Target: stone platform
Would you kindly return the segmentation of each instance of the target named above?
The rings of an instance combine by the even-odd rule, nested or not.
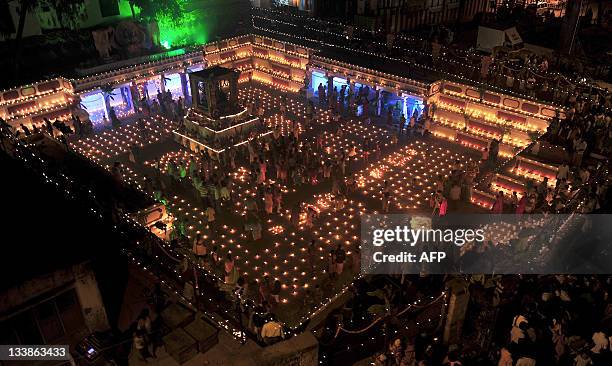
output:
[[[219,154],[229,149],[243,144],[253,139],[261,137],[273,132],[264,126],[260,121],[258,117],[248,113],[247,109],[245,108],[234,114],[223,116],[214,119],[198,112],[192,109],[186,118],[183,128],[173,131],[174,140],[195,153],[205,150],[213,154]]]

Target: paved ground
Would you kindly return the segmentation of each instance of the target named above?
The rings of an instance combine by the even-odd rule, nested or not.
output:
[[[187,366],[230,366],[235,364],[235,360],[242,359],[248,359],[255,351],[259,349],[258,345],[249,340],[245,344],[241,344],[237,341],[227,332],[219,332],[219,343],[205,353],[199,353],[187,362],[180,364],[168,354],[164,347],[160,348],[157,352],[155,359],[148,359],[148,362],[144,362],[138,353],[133,350],[129,358],[129,364],[132,366],[139,366],[143,365],[152,366],[174,366],[178,365]]]
[[[250,173],[247,165],[241,164],[232,174],[234,178],[234,202],[226,203],[219,212],[220,232],[211,239],[211,246],[218,245],[222,254],[231,253],[235,258],[241,274],[251,282],[247,296],[257,299],[257,285],[254,281],[267,275],[282,282],[281,303],[274,312],[290,326],[296,326],[309,317],[326,299],[334,296],[353,279],[357,271],[352,268],[356,260],[354,251],[359,239],[361,214],[381,211],[381,192],[383,181],[388,180],[392,188],[392,212],[431,214],[428,199],[433,189],[435,176],[449,172],[451,163],[457,159],[464,163],[478,156],[473,151],[430,137],[402,137],[397,145],[391,143],[391,136],[397,133],[394,127],[389,130],[375,121],[369,124],[355,118],[346,120],[339,126],[331,120],[329,112],[317,109],[317,126],[302,129],[302,141],[314,141],[316,134],[323,134],[324,154],[330,157],[342,149],[347,150],[352,144],[358,148],[358,159],[351,163],[347,175],[353,175],[358,184],[358,190],[338,205],[331,193],[331,181],[323,180],[314,185],[283,186],[283,213],[265,216],[263,238],[256,241],[244,230],[242,214],[247,196],[255,193],[243,178]],[[77,150],[109,168],[113,161],[122,161],[126,167],[125,180],[142,183],[144,174],[153,175],[154,171],[146,163],[135,165],[127,161],[127,150],[132,143],[142,144],[142,160],[149,161],[159,157],[181,161],[188,160],[191,154],[168,138],[172,125],[170,121],[150,118],[147,122],[148,136],[144,139],[138,135],[133,125],[126,126],[117,131],[106,131],[93,137],[73,143]],[[203,221],[203,212],[191,189],[186,186],[174,190],[169,196],[170,210],[188,222],[188,233],[191,237],[197,232],[210,233]],[[258,96],[266,110],[265,119],[268,124],[287,124],[279,115],[280,99],[276,91],[259,86],[240,89],[240,99],[247,102]],[[300,202],[315,207],[320,215],[310,228],[303,221],[296,227],[289,223],[289,208]],[[341,276],[335,280],[330,279],[327,272],[328,252],[339,244],[347,251],[347,263]],[[306,106],[296,95],[288,99],[289,117],[302,123]],[[372,142],[379,142],[382,148],[381,158],[370,155],[368,162],[363,159],[361,148],[366,137]],[[312,258],[307,254],[306,248],[311,239],[315,239],[318,255]],[[456,210],[479,211],[475,206],[457,203]]]

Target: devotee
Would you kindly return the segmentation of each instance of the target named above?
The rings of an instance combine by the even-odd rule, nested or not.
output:
[[[278,186],[274,186],[273,190],[273,194],[274,208],[275,209],[277,214],[282,214],[281,209],[282,211],[282,194],[281,190]]]
[[[557,181],[559,181],[563,179],[567,179],[568,177],[569,170],[569,166],[565,160],[560,166],[559,164],[558,171],[556,177]]]
[[[22,131],[24,132],[25,136],[31,136],[31,132],[29,128],[22,123],[20,125]]]
[[[133,344],[134,348],[139,354],[142,360],[146,363],[149,358],[157,358],[151,354],[149,350],[149,345],[145,339],[145,330],[139,329],[134,333],[133,340]]]
[[[261,331],[261,335],[264,341],[267,345],[271,345],[278,342],[282,340],[284,336],[283,326],[278,322],[275,315],[271,314],[267,322],[263,326]]]
[[[577,167],[581,166],[584,153],[587,148],[587,144],[585,140],[582,139],[582,137],[578,137],[574,142],[574,152],[572,158],[572,164]]]
[[[442,217],[446,215],[448,210],[448,200],[445,198],[447,197],[442,196],[442,200],[440,204],[439,211],[439,217]]]
[[[260,281],[259,282],[258,290],[260,299],[260,303],[266,303],[270,301],[270,298],[272,287],[269,276],[264,276],[262,280]]]
[[[264,204],[265,210],[268,215],[272,214],[274,206],[273,197],[273,195],[270,187],[267,187],[264,196]]]
[[[489,160],[489,150],[488,148],[484,148],[482,151],[481,156],[481,160],[483,163],[487,163]]]
[[[224,262],[225,279],[225,283],[227,284],[231,284],[235,283],[236,278],[234,278],[236,274],[235,265],[234,259],[233,259],[232,255],[228,253]]]
[[[432,217],[433,216],[440,213],[440,206],[443,200],[442,190],[438,189],[435,193],[432,193],[430,199],[429,203],[431,208],[433,209],[432,213]],[[440,175],[439,178],[441,177]]]
[[[406,118],[403,113],[402,113],[399,120],[398,132],[398,136],[401,136],[406,123]]]
[[[341,244],[338,244],[338,245],[335,251],[335,271],[338,276],[339,276],[343,273],[345,260],[346,260],[346,253]]]
[[[391,356],[395,362],[396,365],[399,365],[401,361],[402,355],[403,357],[401,339],[398,338],[393,341],[389,346],[389,352]]]
[[[416,117],[414,114],[410,117],[408,127],[409,134],[410,136],[414,136],[415,135],[416,123]]]
[[[580,351],[574,359],[574,366],[589,366],[593,365],[593,362],[586,351]],[[535,365],[535,362],[532,364]]]
[[[512,194],[510,201],[511,207],[513,212],[516,212],[518,208],[519,204],[519,199],[516,191],[513,191]]]
[[[203,237],[200,233],[197,233],[194,239],[193,244],[193,248],[192,250],[197,259],[200,264],[204,264],[203,263],[206,257],[207,252]]]
[[[280,293],[282,288],[282,284],[279,280],[275,280],[272,287],[270,291],[270,298],[273,304],[276,305],[280,303]]]
[[[336,264],[336,253],[334,249],[330,249],[328,253],[327,260],[327,270],[328,276],[331,281],[335,280],[337,275]]]
[[[497,156],[498,158],[500,140],[496,139],[493,139],[490,144],[489,149],[489,154],[488,156],[491,163],[493,166],[497,161]]]
[[[391,193],[389,192],[385,192],[383,193],[382,204],[382,209],[383,213],[388,213],[390,208],[391,197]]]
[[[496,194],[496,199],[494,203],[492,208],[492,212],[495,214],[499,214],[503,213],[504,207],[504,195],[503,191],[499,191],[497,195]]]
[[[324,105],[326,101],[325,88],[321,82],[318,87],[318,95],[319,105]]]
[[[259,341],[264,341],[261,335],[261,331],[263,327],[266,322],[266,320],[270,315],[266,310],[265,306],[261,305],[257,305],[253,310],[250,315],[249,324],[251,325],[249,326],[256,335]]]

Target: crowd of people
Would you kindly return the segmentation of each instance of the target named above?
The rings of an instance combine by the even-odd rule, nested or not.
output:
[[[518,275],[499,277],[497,285],[487,289],[483,287],[483,283],[474,275],[475,282],[471,283],[471,306],[484,313],[492,312],[497,325],[485,343],[491,345],[485,348],[467,342],[454,346],[445,346],[436,339],[421,339],[420,335],[404,335],[390,340],[386,349],[374,358],[373,363],[378,366],[457,366],[464,365],[503,366],[534,366],[538,365],[561,366],[603,366],[612,364],[612,303],[609,296],[612,286],[612,279],[608,276],[583,275],[579,276],[563,275],[522,276]],[[466,332],[481,333],[487,331],[483,324],[475,327],[466,324]],[[472,334],[466,334],[467,339],[472,339]]]
[[[591,366],[608,365],[612,363],[612,354],[610,347],[612,309],[609,294],[612,289],[612,283],[609,276],[579,276],[558,275],[554,276],[529,277],[523,278],[515,295],[508,299],[514,311],[513,319],[504,328],[509,330],[505,345],[501,348],[498,365],[502,366],[521,365],[554,365]]]
[[[174,121],[182,121],[186,113],[187,108],[186,103],[182,96],[175,99],[170,90],[161,91],[157,90],[156,98],[143,98],[137,103],[136,107],[145,117],[158,115],[162,115]]]
[[[571,98],[586,91],[604,97],[609,97],[610,91],[582,83],[584,68],[580,62],[576,66],[556,53],[549,55],[539,55],[533,52],[515,52],[511,50],[498,52],[493,57],[483,55],[473,49],[464,49],[453,45],[454,33],[443,26],[431,27],[429,34],[421,38],[408,34],[389,33],[382,30],[375,31],[368,29],[310,18],[295,16],[291,18],[291,23],[287,24],[282,14],[266,11],[257,21],[260,26],[294,35],[296,27],[305,28],[312,39],[373,54],[388,56],[433,69],[444,74],[448,77],[459,74],[463,77],[478,82],[485,82],[501,89],[563,104],[571,103]],[[415,73],[425,71],[414,69]]]
[[[526,190],[520,199],[515,191],[509,197],[501,191],[497,193],[493,209],[494,213],[518,213],[566,212],[576,210],[579,202],[583,202],[579,210],[584,213],[589,213],[602,208],[607,200],[609,182],[607,177],[608,171],[607,162],[612,151],[612,119],[610,99],[602,99],[595,96],[575,99],[565,118],[554,117],[545,135],[535,142],[527,152],[531,156],[541,160],[562,158],[562,162],[558,165],[554,185],[546,177],[539,181],[526,178]],[[556,156],[543,152],[545,148],[552,151]],[[514,164],[520,164],[518,158]]]
[[[282,112],[287,132],[283,134],[280,126],[271,126],[273,133],[267,139],[256,139],[217,155],[205,150],[186,161],[170,159],[163,167],[160,157],[153,162],[154,173],[146,176],[144,188],[162,202],[170,192],[187,191],[204,210],[207,231],[187,241],[184,222],[179,218],[175,219],[172,241],[189,249],[199,265],[221,275],[236,301],[237,307],[248,323],[247,327],[265,344],[273,344],[285,338],[286,329],[274,313],[280,302],[281,283],[266,276],[254,282],[240,275],[240,265],[233,256],[210,244],[208,238],[219,236],[218,216],[231,211],[242,197],[235,191],[238,184],[250,187],[253,193],[244,199],[243,226],[255,241],[263,238],[263,221],[270,217],[289,211],[292,225],[312,227],[318,218],[317,208],[299,201],[288,207],[284,195],[285,188],[330,182],[335,208],[341,209],[346,197],[355,191],[356,183],[349,173],[355,161],[362,158],[366,163],[371,153],[377,161],[381,155],[380,143],[365,139],[361,144],[331,154],[324,149],[323,134],[308,139],[303,136],[298,123],[285,118],[286,106]],[[612,285],[609,278],[557,276],[523,280],[530,290],[523,293],[517,306],[519,311],[512,321],[510,337],[496,362],[492,357],[482,361],[501,366],[565,365],[570,366],[609,365],[612,361],[612,328],[603,322],[612,315],[608,294]],[[611,151],[611,94],[595,91],[586,97],[577,96],[577,91],[563,92],[553,98],[571,106],[566,120],[554,119],[545,137],[547,143],[565,147],[569,157],[559,167],[554,188],[545,179],[538,183],[528,180],[525,194],[520,199],[515,192],[509,197],[499,191],[493,206],[492,213],[514,213],[561,212],[575,207],[566,207],[579,189],[584,192],[581,212],[591,212],[601,207],[608,194],[608,182],[599,164],[588,156],[595,154],[608,158]],[[345,86],[329,90],[321,84],[317,88],[319,105],[329,109],[338,125],[336,135],[342,136],[342,115],[360,116],[369,123],[372,116],[385,115],[380,109],[382,95],[363,86],[355,91]],[[433,341],[429,347],[419,348],[413,339],[396,339],[375,361],[377,365],[450,365],[459,366],[467,357],[456,350],[440,351]],[[469,202],[473,185],[481,167],[476,163],[464,164],[456,160],[448,177],[438,176],[430,202],[433,215],[444,216],[449,208],[461,201]],[[530,57],[515,64],[495,60],[485,77],[490,83],[504,83],[508,87],[534,95],[537,84],[545,93],[552,87],[545,82],[540,84],[533,74],[548,72],[547,59]],[[28,136],[40,131],[60,138],[71,133],[85,137],[94,131],[90,121],[82,122],[78,116],[72,116],[72,127],[61,121],[49,121],[30,127],[21,124],[19,133]],[[158,92],[157,99],[150,102],[142,100],[139,107],[144,116],[161,114],[182,124],[185,113],[184,100],[174,101],[169,91]],[[398,134],[392,136],[393,144],[405,134],[426,133],[431,122],[426,113],[400,117],[397,122],[391,108],[386,111],[386,124],[398,124]],[[155,345],[151,333],[151,318],[143,312],[134,333],[134,347],[144,360],[155,356]],[[332,281],[345,271],[346,252],[339,246],[328,251],[326,271]],[[265,128],[262,102],[256,100],[246,106],[248,113],[259,116],[261,129]],[[487,169],[495,165],[498,152],[498,141],[492,144],[483,157]],[[317,304],[323,296],[323,289],[317,285],[306,296],[305,305]],[[316,122],[313,101],[308,101],[304,128]],[[245,180],[238,183],[232,173],[242,161],[247,164]],[[382,212],[390,212],[390,189],[384,182]],[[311,271],[315,271],[316,243],[308,247]],[[141,162],[137,146],[130,153],[131,162]],[[112,125],[116,128],[121,124],[112,111]],[[248,291],[258,293],[256,302],[246,295]],[[120,166],[116,164],[113,172],[120,181]],[[540,142],[530,151],[537,156]],[[216,140],[212,145],[219,146],[227,142]],[[592,310],[587,314],[579,310],[587,307]],[[189,272],[189,266],[182,266],[182,272]],[[394,40],[393,46],[401,45],[401,40]],[[359,268],[359,264],[352,263],[352,270]],[[499,71],[510,69],[508,76]],[[140,133],[147,134],[143,126]]]
[[[175,218],[171,238],[178,246],[189,247],[198,264],[223,278],[226,287],[239,301],[241,313],[248,320],[249,328],[264,342],[269,344],[278,341],[284,332],[283,327],[274,317],[274,312],[280,303],[281,282],[263,278],[257,281],[240,275],[240,264],[230,253],[223,253],[219,246],[210,244],[210,238],[216,238],[219,234],[218,215],[242,215],[243,228],[252,235],[253,240],[262,240],[264,221],[274,216],[288,214],[292,225],[312,227],[318,218],[318,208],[304,202],[294,202],[285,208],[284,193],[288,187],[313,186],[323,183],[331,184],[334,209],[343,208],[346,196],[355,190],[356,182],[346,179],[356,161],[363,159],[363,155],[357,156],[357,145],[334,152],[326,151],[322,134],[305,137],[299,132],[318,124],[313,104],[309,103],[304,123],[299,123],[283,116],[282,124],[272,127],[273,133],[264,138],[256,139],[235,148],[231,148],[219,154],[212,154],[206,149],[186,160],[170,158],[164,165],[159,157],[151,164],[155,173],[145,176],[145,190],[152,193],[158,201],[164,202],[167,195],[178,191],[185,192],[201,203],[205,215],[206,231],[187,241],[184,223],[179,216]],[[345,271],[346,252],[341,246],[329,251],[325,268],[331,283]],[[304,302],[313,305],[321,301],[324,291],[316,284],[308,293]],[[313,240],[308,249],[310,270],[314,271],[317,266],[319,253]],[[380,157],[380,145],[365,139],[359,148]],[[256,286],[259,302],[247,300],[246,293],[255,291]],[[249,188],[253,195],[241,196],[242,190],[235,192],[237,185]],[[238,177],[231,173],[239,166],[246,166],[244,176]],[[180,273],[190,271],[190,265],[182,265]],[[352,263],[351,269],[358,272],[358,264]],[[342,126],[338,124],[337,134],[342,135]],[[241,202],[243,209],[235,209],[237,202]]]
[[[57,138],[65,144],[67,143],[66,137],[70,135],[74,135],[78,137],[91,135],[93,132],[93,126],[89,118],[82,121],[78,115],[72,114],[69,124],[65,121],[58,119],[52,122],[46,116],[41,123],[32,123],[29,127],[21,123],[19,127],[15,129],[15,134],[18,138],[22,136],[27,137],[41,133],[46,134],[53,138]]]

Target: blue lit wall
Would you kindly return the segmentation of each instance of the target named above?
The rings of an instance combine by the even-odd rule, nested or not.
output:
[[[318,88],[319,84],[321,84],[325,87],[327,87],[327,78],[324,73],[315,71],[313,71],[311,75],[311,88],[313,89],[315,97],[316,96],[318,96]]]
[[[415,112],[416,110],[417,116],[421,116],[422,113],[424,108],[424,104],[421,98],[419,98],[414,96],[410,96],[408,97],[404,97],[405,101],[404,108],[404,113],[407,119],[409,119]]]
[[[158,76],[153,79],[150,79],[145,82],[145,84],[149,98],[152,101],[157,99],[157,93],[159,89],[161,92],[161,78],[162,77]]]
[[[167,78],[165,86],[166,90],[170,91],[174,99],[176,99],[179,97],[184,97],[183,95],[180,77],[180,73],[176,73],[172,74],[165,75],[166,79]]]
[[[85,94],[81,96],[81,103],[84,109],[88,112],[90,119],[93,124],[101,123],[103,119],[106,114],[105,110],[104,99],[102,94],[98,89],[98,91]]]
[[[382,108],[381,115],[386,116],[389,109],[393,110],[392,111],[393,119],[399,119],[404,110],[404,98],[400,97],[393,93],[384,91],[381,92],[383,99],[383,104]]]
[[[348,83],[346,79],[337,77],[334,77],[333,80],[333,86],[336,87],[338,91],[340,90],[343,85],[348,85]]]
[[[106,111],[103,94],[99,89],[94,91],[81,95],[81,103],[86,111],[87,111],[93,124],[97,124],[102,122],[104,117],[109,118]],[[114,109],[117,116],[121,118],[133,113],[133,107],[128,85],[127,84],[116,87],[112,92],[112,97],[110,100],[110,106]]]

